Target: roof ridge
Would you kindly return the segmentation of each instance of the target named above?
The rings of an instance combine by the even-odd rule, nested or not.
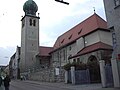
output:
[[[89,20],[89,18],[93,17],[95,15],[99,16],[95,13],[93,14],[79,23],[74,26],[67,31],[63,33],[63,34],[59,36],[59,38],[65,34],[66,33],[72,30],[74,30],[72,29],[78,26],[88,20]],[[102,19],[102,18],[101,17],[101,19]]]
[[[54,48],[53,47],[47,46],[38,46],[41,47],[50,48]]]
[[[70,29],[58,37],[53,46],[55,48],[59,48],[59,47],[64,45],[70,42],[71,42],[79,37],[87,34],[97,29],[98,28],[105,28],[106,26],[106,22],[101,18],[100,17],[100,16],[95,13],[93,14],[81,22]],[[65,43],[61,43],[63,39],[65,39],[64,42]],[[68,38],[71,37],[72,33],[73,35],[71,39]],[[80,32],[80,34],[77,33]]]
[[[84,49],[97,44],[104,44],[110,46],[111,46],[111,45],[104,43],[100,41],[98,42],[97,42],[88,46],[85,47],[78,52],[79,53]]]

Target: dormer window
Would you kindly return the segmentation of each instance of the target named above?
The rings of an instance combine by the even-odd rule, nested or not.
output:
[[[72,35],[69,36],[71,37],[67,38],[70,40],[72,37]]]
[[[61,42],[62,44],[64,42],[64,38]]]
[[[78,35],[81,33],[82,29],[78,32]]]

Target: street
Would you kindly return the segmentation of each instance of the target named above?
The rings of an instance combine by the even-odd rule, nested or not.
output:
[[[10,90],[70,90],[72,89],[67,89],[55,87],[46,85],[42,85],[29,83],[22,81],[12,81],[10,86]]]
[[[82,85],[78,85],[66,84],[62,82],[63,83],[55,83],[43,82],[33,81],[29,81],[25,80],[27,81],[23,81],[17,80],[18,81],[13,80],[12,82],[11,80],[10,89],[11,90],[120,90],[120,89],[116,88],[103,88],[102,89],[101,84],[92,84]]]

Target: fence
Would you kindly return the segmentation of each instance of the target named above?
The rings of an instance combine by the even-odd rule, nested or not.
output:
[[[74,84],[89,84],[90,82],[90,74],[89,69],[85,70],[79,70],[73,71],[73,72],[69,70],[68,72],[67,70],[68,74],[68,78],[67,76],[68,80],[67,83],[73,83],[72,80],[75,76],[75,80]],[[71,73],[76,73],[72,75],[74,75],[72,78]]]
[[[75,84],[89,84],[90,82],[90,74],[88,69],[86,70],[79,70],[75,71]]]
[[[112,67],[110,65],[106,65],[105,67],[105,71],[106,81],[106,86],[109,87],[113,86],[113,80]]]

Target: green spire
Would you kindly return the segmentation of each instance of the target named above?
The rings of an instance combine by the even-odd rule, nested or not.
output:
[[[28,0],[29,3],[32,4],[32,1],[34,0]]]
[[[35,15],[36,17],[36,13],[38,9],[38,8],[37,4],[32,0],[28,0],[28,2],[27,0],[23,6],[23,9],[25,13],[25,15]]]

